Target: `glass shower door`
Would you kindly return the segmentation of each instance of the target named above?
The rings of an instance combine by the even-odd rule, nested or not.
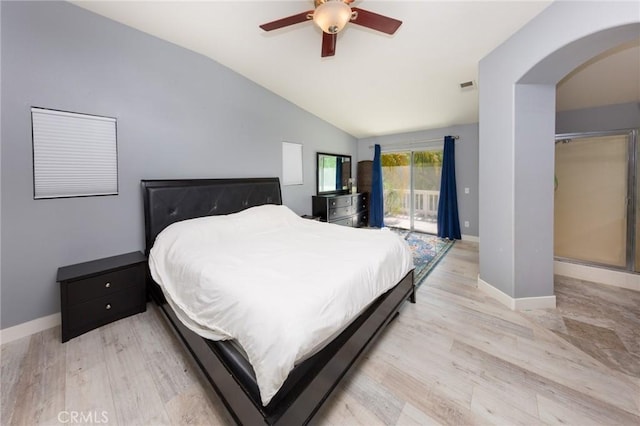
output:
[[[629,171],[629,139],[627,135],[577,137],[560,141],[556,143],[554,225],[554,252],[557,257],[622,268],[627,268],[628,203]]]

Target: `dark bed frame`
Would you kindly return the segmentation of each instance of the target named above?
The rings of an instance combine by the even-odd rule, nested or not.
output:
[[[399,283],[376,300],[340,334],[319,352],[297,366],[290,374],[282,387],[266,407],[262,405],[252,367],[233,345],[224,341],[213,341],[203,338],[183,325],[166,301],[158,285],[149,278],[149,293],[159,306],[161,311],[191,354],[235,420],[238,424],[299,425],[309,421],[349,369],[375,340],[394,317],[407,299],[415,304],[415,290],[412,270]],[[282,204],[279,178],[243,178],[231,179],[142,180],[144,207],[146,252],[147,256],[158,233],[174,222],[204,216],[231,214],[255,206],[266,204]]]

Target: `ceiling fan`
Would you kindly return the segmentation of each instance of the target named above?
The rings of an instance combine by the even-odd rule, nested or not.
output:
[[[315,9],[280,19],[259,26],[266,32],[311,20],[323,30],[321,57],[335,56],[337,34],[349,22],[389,34],[394,34],[403,22],[401,21],[358,8],[348,6],[355,0],[314,0]]]

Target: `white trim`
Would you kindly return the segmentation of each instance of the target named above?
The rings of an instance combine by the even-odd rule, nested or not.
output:
[[[477,283],[478,290],[479,289],[509,308],[513,310],[515,305],[514,304],[514,299],[500,290],[486,282],[478,276]]]
[[[546,309],[556,309],[556,295],[550,296],[530,297],[518,298],[514,299],[514,310],[523,310]]]
[[[0,344],[4,344],[43,331],[61,324],[61,313],[57,313],[43,317],[0,330]]]
[[[478,236],[468,235],[462,234],[462,239],[463,241],[467,241],[479,243],[480,241],[480,240]]]
[[[544,309],[556,308],[556,299],[555,295],[551,296],[533,297],[517,298],[513,298],[485,281],[478,276],[477,283],[477,288],[484,292],[512,310],[521,310]]]
[[[638,291],[640,291],[640,275],[628,272],[614,270],[560,261],[554,261],[554,274],[560,275],[601,284]]]

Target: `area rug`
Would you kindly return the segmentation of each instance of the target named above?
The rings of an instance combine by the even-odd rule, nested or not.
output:
[[[434,235],[428,234],[396,228],[389,228],[394,232],[402,236],[408,243],[413,253],[415,267],[414,276],[414,280],[416,287],[422,284],[423,280],[444,256],[453,245],[455,240],[451,240],[440,238]]]

